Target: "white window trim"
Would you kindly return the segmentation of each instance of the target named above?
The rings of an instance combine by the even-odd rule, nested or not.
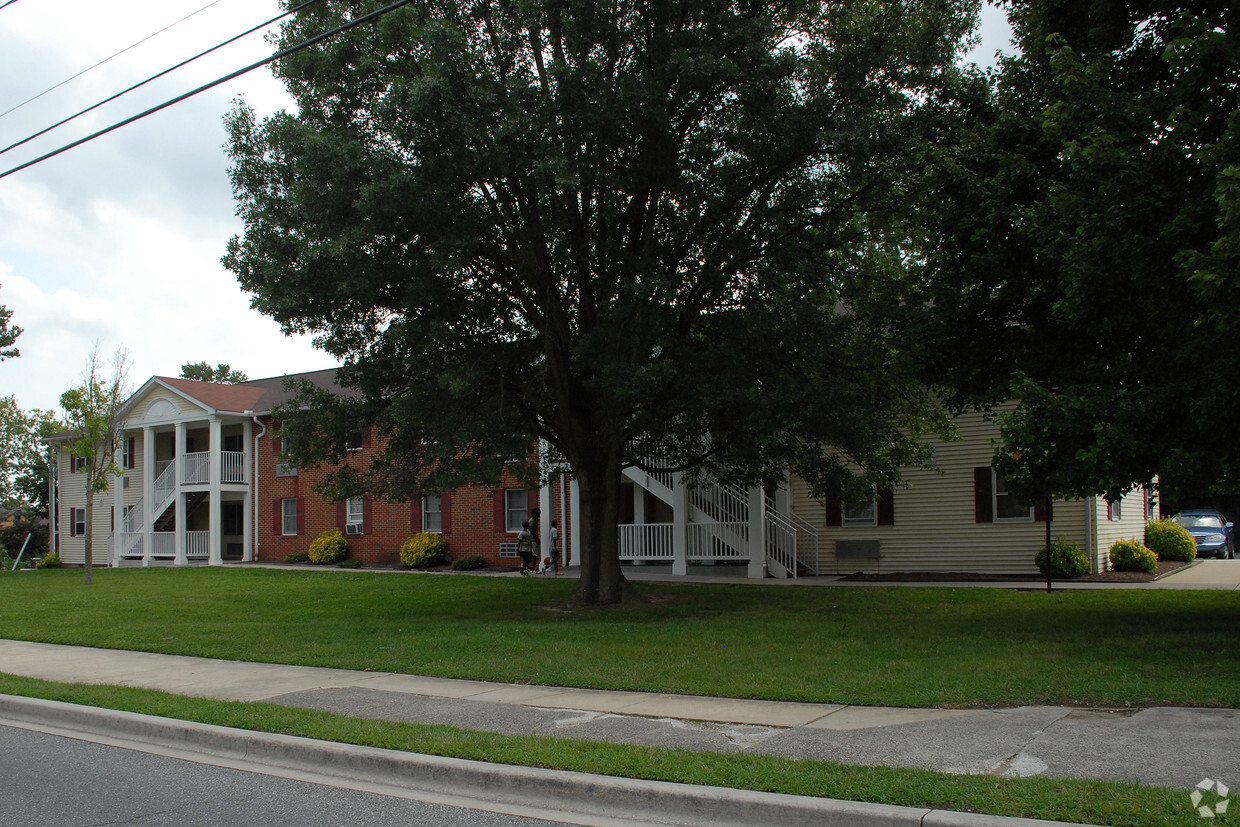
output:
[[[1107,507],[1107,520],[1110,522],[1118,522],[1122,520],[1122,499],[1114,502],[1106,501]]]
[[[282,532],[282,536],[297,536],[297,503],[296,498],[283,498],[281,502]],[[289,521],[291,515],[293,532],[289,532]],[[290,514],[290,502],[292,505],[292,513]]]
[[[516,533],[521,531],[521,523],[528,519],[529,502],[528,493],[525,489],[504,489],[505,529],[507,533]],[[520,508],[514,508],[509,496],[520,492],[523,498]]]
[[[71,530],[71,535],[75,537],[84,537],[86,532],[86,509],[83,507],[72,507],[70,516]],[[79,521],[78,516],[79,512],[82,515],[80,520],[81,530],[78,530]]]
[[[876,492],[870,500],[856,503],[841,502],[841,527],[874,527],[878,526],[877,497]],[[849,506],[861,506],[869,504],[869,516],[865,518],[849,518]]]
[[[359,525],[363,524],[364,505],[362,497],[357,497],[346,500],[346,525]]]
[[[422,499],[422,532],[443,534],[442,523],[442,495],[425,495]],[[435,515],[438,519],[439,526],[435,528],[430,527],[428,516]],[[437,507],[432,510],[429,506],[433,500]]]
[[[1028,506],[1025,515],[1017,517],[1008,517],[1000,516],[999,501],[1000,496],[1010,496],[1006,489],[1001,493],[1000,489],[999,476],[996,470],[992,466],[991,471],[992,515],[993,523],[1031,523],[1035,521],[1034,509],[1032,505]]]

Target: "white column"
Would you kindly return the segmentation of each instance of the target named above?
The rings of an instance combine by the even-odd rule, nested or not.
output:
[[[672,531],[673,555],[672,574],[681,576],[687,575],[688,534],[689,526],[688,516],[689,510],[688,486],[683,483],[682,474],[674,474],[672,486],[673,496],[673,527]]]
[[[543,540],[539,552],[542,558],[549,556],[550,532],[550,523],[554,516],[553,490],[551,484],[540,487],[539,500],[540,507],[539,536]]]
[[[184,566],[188,565],[186,550],[186,533],[188,529],[187,498],[184,490],[178,485],[175,495],[176,520],[175,525],[175,551],[174,566]]]
[[[570,499],[573,518],[571,525],[571,544],[565,553],[571,553],[569,560],[569,565],[580,565],[581,531],[581,514],[580,487],[578,481],[574,478],[570,484]],[[561,536],[561,542],[565,541],[565,535]]]
[[[119,566],[119,560],[121,545],[121,540],[119,535],[123,534],[124,526],[124,486],[125,472],[122,467],[122,475],[112,478],[113,498],[113,509],[112,530],[110,534],[109,555],[109,564],[114,567]],[[123,430],[121,436],[122,442],[126,439]]]
[[[218,417],[212,417],[209,426],[209,462],[210,468],[209,477],[210,481],[209,492],[209,522],[208,561],[210,565],[222,565],[222,423]]]
[[[143,566],[148,565],[153,553],[154,541],[153,533],[154,513],[154,485],[156,474],[156,434],[152,427],[143,428],[143,513],[141,517],[141,529],[143,536]]]
[[[766,572],[765,559],[765,539],[766,507],[764,491],[761,487],[753,487],[748,489],[748,536],[749,554],[748,577],[752,579],[759,579],[765,577]]]

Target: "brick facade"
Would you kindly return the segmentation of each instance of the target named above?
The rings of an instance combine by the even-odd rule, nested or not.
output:
[[[280,441],[270,436],[279,429],[269,418],[265,420],[268,436],[259,443],[258,560],[280,561],[291,554],[307,551],[311,542],[326,531],[346,528],[346,504],[325,499],[314,490],[326,473],[323,468],[291,469],[279,466]],[[502,543],[516,544],[518,534],[507,530],[505,512],[505,490],[522,490],[522,486],[505,473],[501,489],[465,486],[441,495],[442,532],[453,560],[480,555],[492,566],[519,567],[519,558],[500,556]],[[362,533],[348,536],[350,558],[362,559],[364,567],[400,566],[399,551],[405,540],[423,529],[422,502],[390,502],[365,496],[362,505]],[[346,462],[365,467],[376,451],[366,438],[358,449],[350,451]],[[285,534],[284,500],[292,500],[296,505],[296,534]],[[527,511],[538,505],[539,491],[526,491]],[[559,496],[559,483],[552,488],[554,498]],[[561,519],[561,538],[566,529]],[[293,529],[291,517],[287,528]]]

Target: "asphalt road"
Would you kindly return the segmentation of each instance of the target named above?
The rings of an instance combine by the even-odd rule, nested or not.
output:
[[[385,827],[389,825],[440,827],[543,827],[558,823],[396,797],[200,763],[0,725],[0,778],[5,779],[0,801],[0,823],[9,827],[89,827],[93,825],[122,824],[134,827],[270,827],[281,824],[302,827]]]

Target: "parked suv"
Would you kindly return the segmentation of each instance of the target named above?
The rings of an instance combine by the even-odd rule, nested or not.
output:
[[[1189,531],[1197,543],[1197,558],[1210,556],[1226,559],[1233,559],[1235,553],[1233,527],[1233,523],[1229,521],[1219,512],[1211,510],[1186,510],[1173,515],[1173,519]]]

